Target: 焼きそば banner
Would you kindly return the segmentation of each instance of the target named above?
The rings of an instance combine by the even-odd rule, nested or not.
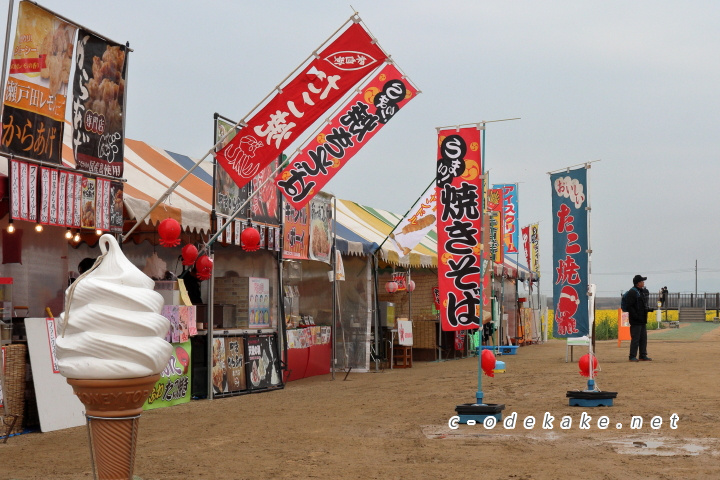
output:
[[[495,189],[501,189],[503,193],[503,209],[504,231],[503,235],[504,241],[504,254],[519,254],[519,238],[518,215],[518,203],[517,186],[514,184],[501,184],[492,186]]]
[[[239,131],[228,144],[216,154],[217,161],[229,174],[239,187],[244,186],[274,159],[356,84],[386,61],[386,55],[360,23],[353,23],[287,84],[264,106],[248,120],[246,126]]]
[[[481,302],[481,224],[482,166],[480,142],[480,130],[476,127],[441,130],[438,135],[437,192],[438,277],[442,329],[448,331],[466,330],[479,327]]]
[[[588,237],[586,201],[587,183],[586,168],[582,168],[551,175],[553,224],[553,282],[554,314],[553,336],[558,338],[577,337],[589,334],[588,301],[587,291],[588,283]]]
[[[417,95],[417,91],[403,76],[393,64],[387,64],[338,112],[334,119],[327,124],[318,135],[311,140],[276,179],[277,186],[291,205],[298,209],[303,206],[332,179],[335,174],[408,102]]]

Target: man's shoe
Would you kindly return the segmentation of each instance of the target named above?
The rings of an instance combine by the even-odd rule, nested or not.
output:
[[[629,361],[632,362],[638,362],[639,360],[637,358],[633,357],[629,357]]]
[[[652,358],[646,356],[644,357],[640,357],[639,361],[652,361]]]

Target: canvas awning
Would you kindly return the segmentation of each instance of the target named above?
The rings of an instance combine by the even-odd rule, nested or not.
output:
[[[196,163],[195,159],[155,147],[141,141],[126,139],[125,143],[123,176],[127,181],[124,185],[124,204],[130,220],[137,220],[142,218],[156,201],[172,184],[178,180]],[[154,224],[168,217],[176,219],[184,229],[199,232],[207,232],[210,228],[210,215],[212,204],[212,160],[204,162],[186,179],[181,183],[162,205],[158,207],[146,218],[145,223]],[[75,164],[72,151],[72,140],[71,127],[67,122],[64,131],[62,158],[64,166],[74,168]],[[7,175],[8,162],[0,162],[0,175]]]
[[[337,216],[336,231],[338,239],[337,247],[344,253],[352,255],[367,255],[378,251],[378,247],[383,244],[379,252],[379,257],[388,263],[401,266],[426,267],[437,267],[437,238],[434,230],[428,233],[424,239],[406,256],[401,258],[388,242],[383,243],[393,229],[401,220],[402,216],[383,210],[360,205],[352,201],[337,199]],[[346,248],[344,242],[348,244]]]

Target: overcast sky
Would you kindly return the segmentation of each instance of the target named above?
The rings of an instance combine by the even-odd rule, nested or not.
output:
[[[342,198],[404,214],[433,177],[436,160],[436,127],[517,117],[521,120],[487,124],[485,161],[493,183],[519,183],[519,224],[540,222],[542,292],[552,293],[551,186],[547,172],[595,160],[590,171],[592,278],[601,296],[614,296],[630,287],[633,274],[648,275],[647,287],[653,292],[666,285],[671,292],[695,292],[697,259],[697,292],[720,292],[720,147],[720,3],[716,1],[479,1],[299,1],[146,1],[98,2],[67,0],[45,0],[38,3],[116,41],[130,43],[126,136],[200,159],[212,146],[214,111],[239,120],[351,16],[354,8],[381,45],[422,92],[358,153],[325,189]]]

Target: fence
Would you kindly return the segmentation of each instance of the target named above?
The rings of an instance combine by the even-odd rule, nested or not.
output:
[[[702,293],[698,294],[690,293],[668,293],[666,301],[662,308],[672,310],[684,307],[704,308],[706,310],[720,310],[720,293]],[[648,304],[652,308],[656,307],[660,293],[650,293]]]

